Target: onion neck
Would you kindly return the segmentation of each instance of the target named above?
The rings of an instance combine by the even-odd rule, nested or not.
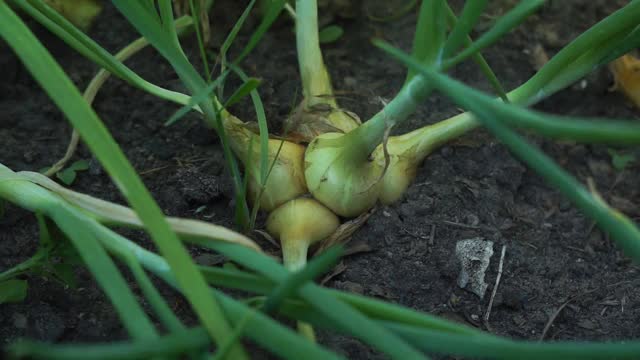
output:
[[[319,104],[327,104],[334,110],[329,114],[328,119],[333,126],[346,133],[356,128],[359,124],[352,118],[339,109],[335,100],[329,74],[324,63],[319,43],[317,12],[317,0],[296,0],[296,40],[299,68],[303,85],[304,105],[307,109]]]
[[[245,126],[247,125],[241,120],[226,110],[220,107],[220,111],[219,115],[221,120],[222,126],[229,141],[229,145],[232,150],[247,167],[248,165],[249,151],[250,143],[253,142],[253,146],[254,152],[260,150],[260,143],[259,136]]]
[[[477,128],[479,124],[470,112],[465,112],[450,118],[393,138],[389,140],[388,146],[388,150],[391,155],[402,155],[410,158],[414,162],[419,163],[435,149],[440,146],[454,139],[463,135],[473,129]],[[382,151],[381,146],[376,151]]]
[[[267,231],[272,235],[280,239],[285,266],[291,270],[296,270],[304,266],[306,262],[308,247],[313,243],[321,241],[331,235],[338,227],[340,223],[336,215],[316,200],[311,198],[301,197],[289,201],[272,211],[267,220],[266,225]]]
[[[419,104],[425,100],[427,96],[431,93],[432,89],[426,82],[423,76],[416,76],[411,79],[389,103],[369,120],[355,130],[346,135],[346,151],[350,153],[358,153],[363,158],[367,158],[383,141],[386,130],[406,120],[410,115],[414,113]]]
[[[286,268],[291,271],[297,271],[303,268],[307,262],[307,256],[309,244],[308,240],[301,236],[288,236],[284,234],[280,237],[283,259],[283,263]]]

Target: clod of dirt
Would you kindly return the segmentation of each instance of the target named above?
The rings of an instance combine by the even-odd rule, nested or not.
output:
[[[59,339],[65,331],[66,325],[64,319],[57,309],[54,308],[47,304],[43,304],[35,305],[36,309],[30,316],[27,331],[28,336],[35,338],[42,341],[55,341]]]
[[[354,282],[348,281],[338,281],[335,283],[335,287],[342,290],[352,293],[360,294],[360,295],[364,294],[364,287],[360,284]]]
[[[226,259],[225,257],[221,255],[211,254],[202,254],[195,257],[195,261],[198,265],[207,266],[215,266],[223,263],[227,260]]]
[[[190,167],[187,167],[178,169],[178,181],[180,185],[180,191],[183,197],[189,204],[196,205],[200,205],[207,204],[216,200],[222,196],[223,190],[218,176],[211,176],[207,174],[203,174],[195,169]]]
[[[19,329],[26,329],[28,320],[26,316],[20,313],[17,313],[13,314],[13,326]]]
[[[485,273],[490,261],[490,259],[493,254],[493,241],[485,241],[481,238],[473,238],[457,241],[455,253],[461,267],[458,279],[458,286],[468,290],[475,294],[482,299],[486,291],[488,285],[484,281]]]

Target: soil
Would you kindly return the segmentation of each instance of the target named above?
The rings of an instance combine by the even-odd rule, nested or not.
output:
[[[325,285],[382,299],[481,328],[498,269],[501,249],[506,247],[501,281],[497,290],[489,322],[492,333],[519,339],[540,340],[546,325],[553,321],[544,335],[547,340],[618,340],[640,338],[640,269],[621,253],[617,246],[572,204],[521,163],[487,132],[478,130],[434,152],[420,168],[414,184],[400,202],[379,209],[349,242],[361,251],[344,259],[342,268]],[[116,80],[108,81],[93,105],[167,215],[197,218],[232,227],[233,200],[221,150],[215,135],[192,113],[170,128],[162,124],[177,108]],[[107,341],[127,338],[110,304],[84,269],[77,269],[78,286],[72,289],[46,276],[27,276],[31,288],[23,303],[0,305],[0,345],[24,336],[54,342]],[[380,109],[382,100],[391,98],[403,83],[405,70],[370,44],[370,37],[380,37],[409,50],[416,17],[414,11],[390,22],[376,22],[363,15],[353,18],[328,15],[345,29],[345,35],[335,43],[324,46],[325,59],[337,89],[344,92],[341,104],[365,120]],[[0,141],[3,150],[0,161],[14,170],[37,170],[49,165],[62,155],[71,132],[64,118],[4,43],[0,43],[0,67],[4,69],[0,84]],[[550,55],[581,32],[627,2],[621,0],[577,1],[551,1],[527,22],[484,53],[506,88],[514,88],[533,74],[537,63],[533,55],[539,45]],[[553,142],[527,136],[585,184],[590,178],[605,199],[635,220],[640,219],[640,162],[636,161],[620,171],[614,168],[608,147]],[[272,129],[279,129],[281,120],[292,110],[294,96],[301,94],[293,34],[288,21],[280,20],[243,64],[245,71],[264,80],[259,88]],[[538,109],[556,114],[638,118],[638,112],[620,94],[607,91],[612,79],[604,68],[538,105]],[[38,228],[33,214],[9,205],[0,221],[0,272],[30,257],[38,246]],[[494,254],[486,274],[487,292],[483,299],[457,286],[459,267],[454,254],[457,241],[479,237],[492,242]],[[80,88],[85,87],[97,68],[34,23],[32,27]],[[115,51],[136,37],[134,31],[109,4],[89,34],[110,51]],[[122,202],[120,193],[83,145],[74,159],[90,159],[91,169],[80,173],[71,188],[108,200]],[[154,50],[148,49],[128,62],[141,76],[161,86],[184,91],[176,75]],[[460,112],[449,100],[433,95],[397,133],[438,121]],[[217,52],[225,34],[243,9],[231,0],[215,2],[211,50]],[[320,333],[321,343],[350,358],[382,358],[380,354],[347,337]],[[451,73],[472,86],[491,91],[474,64],[463,64]],[[377,14],[399,7],[407,0],[363,1],[361,9]],[[189,322],[195,321],[185,301],[175,293],[162,287],[175,311]],[[514,1],[494,1],[477,29],[483,30]],[[241,104],[230,110],[244,120],[254,120],[250,105]],[[194,255],[200,263],[216,264],[221,259],[194,248]],[[192,37],[184,41],[187,54],[199,64],[199,54]],[[251,32],[243,29],[237,43],[244,44]],[[257,238],[269,252],[277,253],[279,249]],[[253,17],[246,28],[256,26],[258,19]]]

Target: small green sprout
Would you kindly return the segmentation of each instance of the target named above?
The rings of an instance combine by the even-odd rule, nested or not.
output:
[[[635,154],[621,152],[613,149],[608,149],[608,153],[610,154],[613,167],[618,171],[623,171],[625,168],[636,160]]]
[[[89,162],[86,160],[78,160],[70,165],[69,167],[60,171],[56,173],[56,177],[67,186],[71,185],[75,180],[77,176],[77,172],[81,171],[85,171],[89,169]],[[46,167],[42,169],[41,168],[40,173],[46,173],[51,167]]]
[[[319,42],[323,44],[335,42],[341,38],[344,33],[343,28],[338,25],[333,24],[327,26],[323,28],[319,31]]]

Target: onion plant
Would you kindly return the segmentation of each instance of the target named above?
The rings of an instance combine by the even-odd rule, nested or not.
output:
[[[63,113],[124,195],[132,209],[67,190],[41,174],[13,171],[0,163],[0,198],[37,213],[44,233],[53,225],[66,235],[113,304],[132,340],[106,345],[53,345],[23,341],[9,346],[10,355],[40,358],[126,358],[187,356],[198,359],[208,353],[213,341],[217,357],[248,358],[240,339],[245,336],[284,358],[338,358],[335,354],[312,341],[309,325],[303,325],[304,338],[270,317],[276,313],[301,322],[351,335],[395,359],[426,359],[425,352],[501,358],[634,358],[640,351],[640,343],[535,343],[514,341],[391,304],[316,286],[311,280],[330,267],[341,253],[334,249],[307,263],[307,248],[339,231],[341,221],[364,215],[378,203],[390,204],[400,199],[410,185],[422,161],[437,147],[483,125],[528,165],[559,190],[614,238],[631,258],[640,260],[640,232],[632,221],[614,209],[515,132],[524,129],[554,139],[631,146],[640,144],[640,126],[630,121],[560,117],[526,109],[640,45],[640,1],[634,0],[577,37],[523,84],[507,93],[480,53],[542,6],[543,0],[524,0],[497,20],[493,27],[474,40],[469,36],[489,1],[467,1],[457,16],[445,0],[423,0],[420,5],[411,54],[404,53],[379,40],[374,44],[408,67],[406,79],[396,96],[366,122],[338,104],[319,44],[316,0],[298,0],[288,9],[295,22],[296,43],[303,98],[286,123],[284,134],[269,134],[256,79],[246,76],[241,64],[287,4],[284,0],[265,1],[262,21],[234,60],[226,54],[256,1],[251,0],[218,53],[221,72],[216,76],[208,70],[210,65],[196,11],[207,11],[212,4],[190,1],[191,16],[175,20],[171,1],[113,0],[114,5],[143,37],[114,57],[42,0],[0,0],[0,34]],[[102,69],[145,91],[183,106],[166,124],[175,124],[188,110],[200,112],[206,124],[219,135],[233,179],[237,221],[242,230],[253,228],[258,209],[269,213],[265,229],[282,242],[283,268],[243,234],[203,222],[165,217],[101,121],[45,48],[16,15],[17,8],[32,17]],[[122,62],[149,43],[169,62],[190,94],[166,90],[143,79]],[[469,111],[402,135],[391,135],[394,127],[408,119],[435,90]],[[148,271],[183,293],[203,325],[189,330],[171,311],[148,277]],[[475,62],[491,83],[495,94],[490,96],[449,77],[446,72],[467,59]],[[244,271],[197,266],[190,260],[184,241],[218,251],[244,267]],[[167,333],[160,333],[142,309],[112,259],[116,258],[129,268]],[[206,74],[200,74],[181,47],[179,36],[190,27],[195,29]],[[160,253],[148,251],[109,228],[116,225],[142,228],[150,234]],[[257,127],[233,115],[228,107],[249,95],[256,111]],[[250,302],[237,301],[221,292],[218,287],[240,289],[259,295]],[[235,75],[243,84],[225,98],[225,81]]]

